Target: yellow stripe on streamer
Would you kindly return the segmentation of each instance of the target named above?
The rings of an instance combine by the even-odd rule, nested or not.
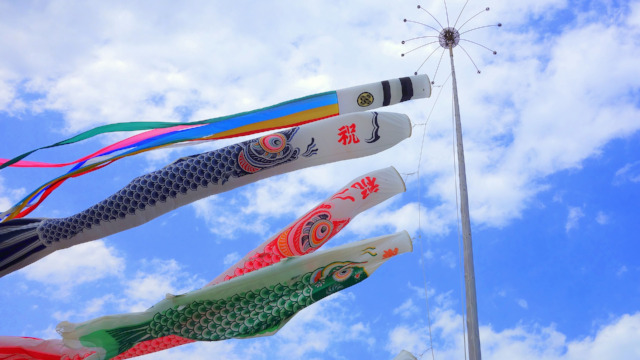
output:
[[[246,135],[276,129],[300,125],[305,123],[338,115],[339,113],[339,108],[338,104],[333,104],[325,106],[311,109],[293,114],[260,122],[254,123],[218,133],[211,136],[202,138],[203,140],[227,138],[235,136],[239,134]]]

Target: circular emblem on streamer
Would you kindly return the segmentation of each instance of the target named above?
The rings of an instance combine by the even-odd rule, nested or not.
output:
[[[330,220],[326,219],[318,218],[320,219],[313,219],[314,223],[308,223],[303,232],[303,240],[305,241],[305,245],[311,248],[316,248],[320,246],[327,241],[332,232],[333,228],[333,224]]]
[[[290,231],[291,233],[291,228],[289,228],[279,235],[279,236],[277,240],[277,245],[279,250],[285,257],[289,257],[294,256],[294,253],[292,252],[290,247],[288,243],[288,238]]]
[[[357,101],[358,105],[361,107],[365,107],[369,106],[373,103],[374,99],[373,95],[371,93],[367,92],[363,92],[358,96]]]
[[[259,139],[259,143],[263,150],[269,153],[277,153],[281,151],[285,148],[286,144],[286,139],[283,134],[277,133],[264,136]]]
[[[336,281],[341,282],[349,278],[353,271],[353,268],[349,267],[345,267],[333,273],[333,277]]]
[[[280,252],[285,256],[300,256],[314,251],[321,246],[333,236],[336,232],[333,224],[331,220],[331,215],[328,211],[319,210],[308,214],[288,229],[284,231],[278,236],[277,245]]]

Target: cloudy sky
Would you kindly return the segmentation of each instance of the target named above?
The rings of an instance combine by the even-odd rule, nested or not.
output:
[[[483,356],[492,359],[636,359],[640,357],[640,210],[640,1],[594,0],[497,0],[468,2],[457,25],[482,11],[460,31],[500,22],[504,25],[463,33],[462,48],[455,49],[467,163]],[[250,250],[356,176],[393,164],[404,177],[408,191],[361,214],[326,247],[406,229],[414,239],[414,252],[389,261],[367,281],[305,309],[274,337],[189,345],[145,358],[239,359],[244,358],[391,359],[403,348],[423,359],[464,359],[461,280],[452,139],[452,103],[449,59],[438,50],[419,70],[434,78],[433,97],[388,108],[409,115],[414,125],[412,138],[374,157],[326,165],[272,178],[183,207],[132,230],[57,253],[0,280],[0,334],[57,338],[54,328],[60,320],[79,322],[103,315],[144,310],[170,293],[181,293],[201,287]],[[412,74],[435,48],[430,45],[400,56],[426,42],[409,38],[438,34],[428,27],[402,21],[405,17],[438,28],[438,23],[412,1],[186,1],[188,2],[0,1],[0,157],[9,158],[36,147],[51,144],[98,125],[129,121],[193,121],[250,110],[302,96]],[[183,156],[218,148],[229,141],[161,151],[123,160],[107,168],[64,184],[31,215],[38,217],[71,216],[108,196],[136,177]],[[8,169],[0,171],[0,210],[6,210],[29,191],[61,173],[60,169]],[[107,135],[79,144],[38,152],[30,160],[61,162],[72,160],[121,138]],[[443,25],[456,23],[465,1],[421,3]],[[499,52],[495,55],[470,40]]]

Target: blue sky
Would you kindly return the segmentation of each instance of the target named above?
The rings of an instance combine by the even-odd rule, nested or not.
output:
[[[498,51],[498,56],[471,44],[462,43],[482,72],[479,76],[464,52],[455,50],[466,151],[483,355],[492,359],[635,359],[640,357],[640,263],[638,200],[640,196],[640,66],[640,1],[496,0],[468,3],[461,20],[491,6],[467,26],[502,22],[503,27],[479,30],[462,36]],[[147,360],[174,357],[279,359],[285,354],[308,359],[393,358],[402,348],[431,359],[423,276],[426,276],[435,359],[462,359],[461,290],[452,143],[450,80],[445,82],[449,67],[445,56],[431,98],[397,105],[387,110],[408,114],[415,126],[412,138],[376,156],[318,167],[272,178],[188,205],[137,228],[57,253],[0,280],[0,334],[56,338],[55,325],[64,320],[79,322],[103,315],[147,309],[169,292],[178,293],[202,287],[233,262],[358,175],[392,165],[404,176],[408,191],[361,214],[326,247],[406,229],[414,238],[414,252],[391,260],[365,282],[306,309],[272,338],[195,344],[148,356]],[[399,57],[413,47],[399,41],[428,33],[418,26],[401,22],[404,17],[437,25],[411,1],[356,1],[348,2],[189,2],[178,7],[173,2],[0,2],[0,157],[7,158],[105,123],[146,120],[173,121],[197,120],[255,109],[305,95],[412,74],[431,50],[424,49]],[[161,167],[180,157],[230,144],[225,141],[167,150],[120,161],[100,171],[63,184],[32,216],[59,217],[74,214],[115,192],[138,175]],[[0,171],[0,210],[4,210],[33,189],[61,172],[57,170],[9,169]],[[66,162],[121,138],[109,134],[80,144],[35,153],[31,160]],[[446,20],[443,2],[421,3],[442,22]],[[457,16],[465,1],[447,1],[450,17]],[[432,75],[438,62],[433,58],[420,71]]]

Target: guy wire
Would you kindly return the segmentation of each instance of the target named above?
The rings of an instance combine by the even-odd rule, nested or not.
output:
[[[446,83],[447,83],[450,77],[450,75],[445,81],[441,87],[430,111],[425,121],[424,126],[421,145],[417,172],[418,184],[418,224],[419,232],[420,254],[423,278],[423,282],[425,294],[425,298],[427,313],[430,347],[432,359],[435,360],[435,356],[433,347],[432,332],[432,328],[430,314],[430,309],[428,297],[428,290],[426,274],[426,262],[424,258],[424,248],[422,235],[421,214],[421,177],[420,172],[421,162],[426,136],[427,125],[429,121]]]

